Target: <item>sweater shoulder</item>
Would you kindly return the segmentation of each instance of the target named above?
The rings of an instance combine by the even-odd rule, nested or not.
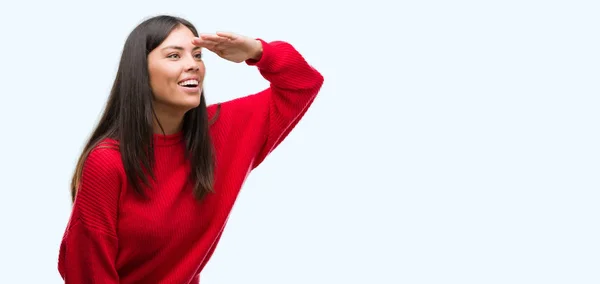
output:
[[[106,138],[95,145],[89,153],[85,163],[85,168],[88,172],[91,171],[95,172],[104,176],[110,175],[111,176],[120,176],[124,172],[119,147],[119,143],[113,139]]]
[[[125,173],[118,147],[114,140],[105,139],[93,147],[85,159],[83,164],[80,183],[78,188],[77,199],[80,207],[84,204],[83,208],[93,208],[110,204],[116,204],[116,200],[126,179]],[[108,202],[109,199],[116,199]]]

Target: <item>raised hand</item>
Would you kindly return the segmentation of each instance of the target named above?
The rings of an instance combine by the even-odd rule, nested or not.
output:
[[[249,59],[259,60],[262,54],[262,43],[256,39],[227,32],[217,32],[214,34],[200,34],[200,37],[192,39],[192,43],[197,46],[203,47],[213,52],[222,58],[234,62],[239,63]]]

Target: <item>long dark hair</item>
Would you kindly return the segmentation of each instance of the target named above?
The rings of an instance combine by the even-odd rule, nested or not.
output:
[[[162,15],[147,19],[139,24],[130,34],[126,40],[116,76],[107,102],[101,118],[86,144],[79,158],[71,183],[71,197],[74,202],[81,179],[85,159],[95,147],[105,147],[98,144],[107,138],[118,140],[118,147],[127,178],[136,193],[145,196],[141,182],[149,187],[150,183],[146,177],[147,172],[154,179],[152,170],[154,163],[153,128],[153,120],[155,116],[153,105],[153,96],[149,80],[147,55],[163,42],[174,29],[182,25],[190,29],[194,35],[199,36],[196,28],[187,20],[172,16]],[[213,190],[214,151],[209,134],[209,126],[212,122],[208,120],[205,97],[202,91],[200,106],[189,111],[184,115],[183,128],[183,134],[186,148],[191,166],[190,178],[194,187],[193,193],[199,200]]]

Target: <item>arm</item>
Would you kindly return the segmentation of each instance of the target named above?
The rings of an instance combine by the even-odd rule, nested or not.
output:
[[[308,64],[302,56],[291,44],[281,41],[276,41],[268,43],[261,39],[256,39],[230,33],[218,32],[214,34],[203,34],[192,41],[195,45],[204,47],[225,59],[237,63],[244,62],[251,66],[256,66],[263,77],[269,81],[270,86],[261,92],[233,100],[223,104],[223,109],[229,109],[228,113],[235,113],[235,126],[254,132],[244,136],[244,139],[250,139],[256,153],[251,168],[257,167],[273,149],[281,143],[304,115],[322,86],[324,80],[322,75]],[[254,143],[259,143],[258,147],[254,147]]]
[[[58,270],[65,283],[103,283],[107,284],[119,282],[118,275],[115,266],[117,251],[118,240],[116,235],[118,199],[122,180],[120,170],[118,166],[120,161],[117,150],[109,149],[95,149],[90,154],[85,162],[81,179],[81,184],[74,203],[70,219],[61,242],[58,263]]]
[[[306,62],[300,53],[291,44],[281,41],[268,42],[258,39],[262,46],[262,53],[257,59],[249,59],[245,62],[251,66],[256,66],[263,77],[270,82],[270,87],[252,97],[252,104],[263,104],[268,105],[267,117],[264,126],[264,144],[259,150],[254,163],[254,167],[258,166],[266,157],[273,150],[284,140],[304,115],[318,93],[324,81],[323,76]]]

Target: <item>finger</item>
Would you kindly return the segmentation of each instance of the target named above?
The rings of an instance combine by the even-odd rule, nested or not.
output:
[[[206,49],[204,50],[207,50],[213,53],[218,54],[220,53],[220,49],[219,51],[216,45],[211,45],[213,46],[202,46]]]
[[[221,53],[221,51],[216,49],[217,48],[211,47],[213,48],[207,48],[208,50],[215,54],[220,55]]]
[[[209,40],[194,39],[192,43],[196,45],[204,48],[214,53],[220,54],[223,50],[227,48],[226,44],[220,42],[208,41]]]
[[[222,37],[216,34],[201,34],[200,37],[201,38],[205,40],[208,40],[218,42],[224,42],[228,41],[228,38]]]
[[[230,40],[235,40],[239,37],[235,34],[230,32],[219,31],[215,33],[218,35],[218,36],[226,38]]]
[[[211,48],[220,43],[221,42],[211,40],[207,40],[200,38],[193,38],[192,43],[193,44],[197,46],[208,48]]]

